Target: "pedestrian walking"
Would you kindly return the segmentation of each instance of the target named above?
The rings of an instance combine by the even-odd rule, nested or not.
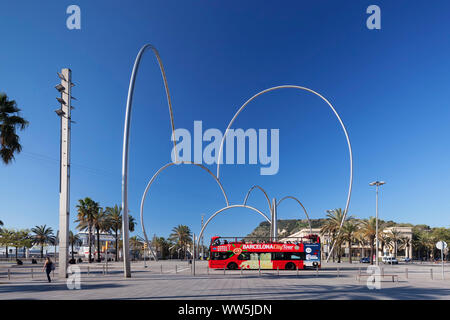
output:
[[[51,281],[50,273],[54,270],[55,270],[55,266],[54,264],[49,257],[47,257],[44,264],[42,272],[43,271],[45,270],[49,284]]]

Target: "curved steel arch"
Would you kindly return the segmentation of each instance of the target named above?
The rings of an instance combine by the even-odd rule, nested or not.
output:
[[[124,272],[124,276],[128,278],[131,277],[129,250],[128,211],[128,167],[129,145],[129,137],[131,122],[131,116],[134,88],[137,75],[141,59],[146,49],[151,49],[155,54],[163,79],[169,109],[172,131],[172,136],[174,136],[174,124],[172,106],[171,100],[164,68],[161,59],[157,50],[152,44],[145,44],[140,50],[135,60],[130,80],[126,106],[125,121],[123,144],[122,165],[122,197],[123,219],[122,229],[123,239]],[[174,138],[175,161],[177,161],[176,143]]]
[[[287,196],[283,198],[277,203],[277,208],[280,204],[280,203],[286,199],[292,199],[296,201],[303,209],[307,218],[310,230],[310,234],[312,234],[312,231],[311,222],[306,209],[300,201],[295,197],[291,196]]]
[[[199,235],[197,238],[197,244],[196,246],[198,250],[199,246],[199,242],[202,237],[204,231],[206,227],[213,218],[220,213],[227,210],[234,208],[246,208],[254,211],[258,213],[262,216],[271,224],[271,221],[264,213],[257,209],[253,207],[245,205],[227,205],[227,206],[217,211],[212,215],[211,215],[205,223],[201,230]]]
[[[347,130],[342,120],[337,112],[330,102],[327,99],[317,92],[311,89],[305,87],[294,85],[282,85],[280,86],[272,87],[259,92],[246,101],[238,110],[230,122],[228,126],[222,139],[219,151],[217,165],[217,173],[216,175],[219,179],[220,171],[220,165],[223,151],[223,147],[226,136],[229,130],[237,117],[250,102],[259,96],[265,93],[279,89],[290,88],[307,91],[314,94],[322,99],[331,109],[337,118],[344,132],[346,139],[348,147],[350,164],[350,172],[348,192],[346,205],[344,211],[344,218],[341,224],[338,233],[339,236],[344,221],[348,211],[351,196],[353,177],[353,158],[351,145]],[[333,244],[333,245],[327,258],[327,263],[333,251],[336,241]]]
[[[248,198],[251,192],[256,188],[257,188],[264,193],[264,195],[267,200],[269,207],[270,210],[272,210],[272,206],[269,198],[265,190],[261,187],[257,185],[255,185],[251,187],[247,193],[243,202],[243,205],[246,205]]]
[[[184,161],[182,162],[175,162],[169,163],[160,168],[153,176],[148,183],[144,192],[141,200],[140,211],[140,217],[142,229],[144,236],[146,242],[151,253],[156,261],[158,260],[156,256],[151,248],[150,243],[147,236],[144,225],[143,210],[147,194],[151,186],[160,173],[169,167],[175,165],[184,164],[188,164],[196,166],[201,168],[211,175],[219,186],[224,196],[227,206],[229,206],[229,201],[225,191],[222,185],[215,175],[207,168],[201,164],[190,162]]]

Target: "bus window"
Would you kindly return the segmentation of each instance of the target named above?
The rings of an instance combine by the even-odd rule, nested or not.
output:
[[[228,254],[226,253],[224,253],[214,252],[212,256],[212,260],[226,260],[228,258]]]
[[[273,253],[272,254],[272,260],[286,260],[286,254],[288,253],[280,252],[275,252]]]
[[[260,260],[263,261],[269,260],[270,262],[271,258],[271,253],[260,253]]]
[[[306,256],[304,252],[299,252],[295,253],[290,253],[290,259],[288,260],[305,260],[306,258]]]
[[[258,261],[259,259],[258,253],[250,253],[250,260],[254,260]]]
[[[238,257],[237,259],[240,260],[250,260],[250,253],[248,252],[242,252]]]

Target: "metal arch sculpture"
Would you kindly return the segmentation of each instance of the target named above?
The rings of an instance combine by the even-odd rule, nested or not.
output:
[[[164,83],[171,121],[172,130],[172,134],[174,137],[174,124],[172,107],[165,71],[157,49],[152,44],[145,44],[140,50],[135,60],[130,80],[126,106],[123,143],[122,164],[122,199],[123,217],[122,230],[123,238],[124,276],[128,278],[131,277],[129,251],[128,208],[128,167],[129,145],[129,138],[131,122],[132,102],[133,102],[134,88],[140,62],[144,53],[147,49],[151,49],[155,55],[159,66]],[[175,158],[176,156],[176,142],[174,141]]]
[[[172,106],[164,68],[158,52],[154,46],[150,44],[146,44],[140,50],[136,58],[131,75],[126,106],[124,135],[123,142],[122,165],[122,196],[123,222],[122,227],[124,242],[123,246],[124,258],[124,273],[125,277],[131,277],[130,262],[128,253],[129,249],[128,212],[128,167],[129,145],[129,138],[131,122],[131,114],[134,89],[136,79],[141,59],[146,49],[151,49],[154,53],[157,59],[161,72],[164,83],[169,110],[171,123],[172,135],[174,138],[174,124]],[[293,88],[310,92],[318,96],[328,104],[338,119],[346,136],[350,157],[350,180],[346,206],[344,212],[344,218],[339,229],[338,234],[339,235],[348,210],[351,195],[353,175],[352,152],[351,146],[347,131],[337,112],[328,100],[318,93],[308,88],[292,85],[284,85],[266,89],[258,93],[245,102],[237,112],[229,124],[221,142],[219,155],[218,159],[221,159],[224,141],[229,129],[239,114],[245,107],[249,103],[257,97],[267,92],[284,88]],[[202,228],[199,238],[200,239],[208,223],[219,213],[232,208],[239,207],[248,208],[261,214],[265,219],[271,223],[267,216],[257,209],[246,205],[247,198],[250,192],[254,187],[250,190],[244,201],[244,205],[229,205],[228,199],[219,179],[220,169],[220,161],[217,162],[217,176],[215,176],[205,167],[199,164],[195,164],[209,172],[216,180],[225,196],[227,207],[221,209],[217,211],[208,219],[206,224]],[[176,145],[175,139],[173,139],[175,158],[175,162],[167,164],[159,170],[152,178],[144,193],[141,203],[141,221],[144,235],[148,244],[148,241],[143,223],[143,205],[146,195],[151,184],[158,175],[166,168],[179,163],[177,158]],[[277,207],[275,202],[272,206],[269,200],[269,206],[272,210]],[[261,187],[258,187],[265,195],[268,200],[268,196]],[[334,248],[335,242],[327,259],[328,260]],[[182,162],[180,163],[193,164],[195,163]]]
[[[225,191],[222,185],[215,175],[207,168],[201,164],[190,162],[185,161],[181,162],[175,162],[169,163],[160,168],[153,176],[148,183],[144,192],[141,200],[140,211],[140,216],[142,231],[144,235],[145,240],[151,253],[157,262],[157,258],[156,256],[151,248],[150,243],[147,236],[144,225],[143,211],[146,198],[149,190],[151,186],[155,180],[159,175],[162,172],[166,169],[174,165],[185,164],[193,165],[201,168],[211,175],[219,186],[224,196],[225,200],[227,206],[229,206],[229,201]]]
[[[252,210],[256,212],[262,216],[271,224],[271,220],[262,212],[259,210],[253,207],[245,205],[227,205],[227,206],[217,211],[208,218],[201,230],[198,237],[195,238],[197,238],[197,242],[196,246],[198,250],[199,244],[199,242],[202,236],[204,231],[209,223],[215,216],[224,211],[234,208],[246,208]]]
[[[306,209],[300,201],[296,197],[290,196],[286,196],[280,200],[277,204],[277,208],[281,203],[281,202],[285,200],[286,199],[292,199],[294,200],[302,207],[307,218],[310,230],[310,234],[312,234],[312,228],[310,219]]]
[[[261,191],[262,191],[268,203],[269,209],[272,210],[272,206],[269,198],[265,190],[261,187],[257,185],[255,185],[250,188],[245,197],[243,203],[243,205],[246,205],[248,198],[251,192],[256,188],[257,188]]]
[[[229,130],[237,117],[249,103],[255,99],[259,96],[271,91],[288,88],[303,90],[312,93],[317,96],[321,98],[331,109],[334,114],[337,118],[344,132],[346,139],[348,147],[349,156],[350,164],[350,172],[348,192],[346,204],[344,211],[344,216],[338,231],[338,237],[341,230],[347,214],[349,206],[351,195],[353,179],[353,158],[351,145],[347,130],[342,120],[337,112],[331,103],[327,99],[317,92],[311,89],[305,87],[294,85],[282,85],[280,86],[272,87],[259,92],[246,101],[238,110],[228,125],[224,135],[223,136],[219,150],[218,159],[222,159],[223,147],[226,136]],[[220,172],[220,162],[222,161],[217,161],[217,177],[219,180]],[[333,251],[336,243],[336,240],[333,245],[327,258],[327,263]]]

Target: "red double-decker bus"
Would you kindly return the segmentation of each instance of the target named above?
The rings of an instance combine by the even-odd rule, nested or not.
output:
[[[212,237],[210,247],[209,268],[216,269],[228,269],[232,270],[243,269],[282,269],[290,270],[312,268],[321,268],[320,253],[320,238],[316,235],[309,235],[305,237],[293,237],[283,238],[282,241],[275,241],[268,239],[244,237],[239,239],[234,237]]]

